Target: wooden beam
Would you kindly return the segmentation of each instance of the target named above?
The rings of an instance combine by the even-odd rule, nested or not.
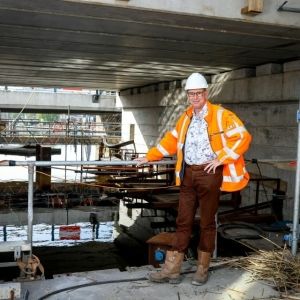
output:
[[[252,15],[256,15],[262,12],[263,10],[263,0],[248,0],[248,6],[245,7],[241,9],[241,13],[243,14]]]

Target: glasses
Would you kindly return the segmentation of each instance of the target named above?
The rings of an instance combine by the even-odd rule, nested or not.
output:
[[[188,97],[191,98],[197,97],[198,98],[203,96],[206,91],[207,90],[202,90],[204,91],[192,92],[187,92]]]

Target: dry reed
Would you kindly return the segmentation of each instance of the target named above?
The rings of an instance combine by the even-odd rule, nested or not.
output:
[[[242,259],[235,263],[235,265],[244,269],[251,273],[253,277],[253,279],[266,281],[276,286],[279,291],[287,293],[290,292],[299,292],[300,288],[300,256],[293,256],[288,249],[282,249],[280,250],[267,251],[261,250],[257,251],[256,253]]]

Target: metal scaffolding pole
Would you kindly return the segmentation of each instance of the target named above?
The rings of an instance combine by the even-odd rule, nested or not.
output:
[[[20,161],[6,160],[0,162],[0,166],[27,166],[33,164],[31,165],[38,166],[49,166],[47,167],[56,166],[76,166],[80,165],[85,166],[89,165],[102,166],[120,166],[137,165],[140,163],[137,161],[103,161],[30,161],[32,162],[24,161]],[[158,161],[148,162],[148,163],[143,165],[143,166],[152,165],[163,165],[174,164],[177,162],[174,160],[160,160],[162,161]]]
[[[297,163],[295,185],[295,194],[294,203],[293,222],[292,243],[292,255],[296,255],[297,252],[299,228],[299,206],[300,198],[299,200],[300,194],[300,100],[299,103],[299,109],[297,112],[298,132],[298,136],[297,157]]]
[[[34,172],[34,168],[35,168],[33,163],[29,163],[28,166],[28,223],[27,236],[27,240],[30,245],[30,256],[32,255],[32,251],[33,231],[33,190]]]

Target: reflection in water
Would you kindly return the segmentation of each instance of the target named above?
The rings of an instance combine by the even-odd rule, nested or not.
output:
[[[71,224],[71,225],[80,227],[80,239],[65,240],[63,236],[60,236],[60,225],[56,225],[40,224],[33,225],[33,246],[72,246],[91,241],[108,242],[113,242],[113,226],[114,222],[103,222],[99,223],[99,226],[95,226],[95,232],[93,232],[93,225],[88,222],[79,222],[81,223]],[[5,241],[18,241],[27,240],[27,226],[18,226],[9,225],[5,226],[0,226],[0,242]]]

